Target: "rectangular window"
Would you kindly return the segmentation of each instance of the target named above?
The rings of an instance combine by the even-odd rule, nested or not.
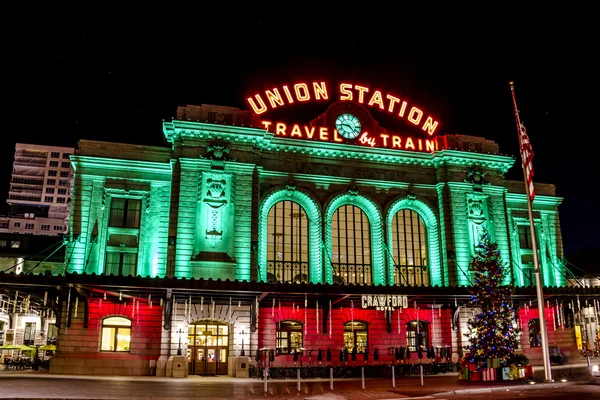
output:
[[[111,317],[103,319],[102,328],[101,345],[100,350],[103,351],[115,352],[130,351],[131,334],[131,321],[122,317]]]
[[[58,161],[50,161],[49,166],[52,167],[58,167],[59,163]]]
[[[8,229],[9,227],[9,222],[7,221],[3,221],[1,222],[0,223],[0,229]]]
[[[58,189],[58,194],[61,195],[66,195],[67,193],[67,189],[61,188]]]
[[[16,240],[12,241],[11,242],[11,248],[20,248],[20,241]]]
[[[292,354],[295,350],[299,350],[302,346],[303,341],[302,326],[299,322],[291,321],[280,321],[277,327],[276,348],[277,354]]]
[[[518,228],[519,238],[520,248],[523,249],[533,249],[531,231],[530,226],[524,225],[519,225]]]
[[[59,180],[59,186],[69,186],[69,184],[68,180]]]
[[[69,172],[67,171],[60,171],[60,177],[67,177],[69,176]]]
[[[50,231],[50,225],[46,224],[42,224],[41,226],[41,230],[44,231]]]
[[[7,247],[8,243],[7,240],[0,240],[0,247]]]
[[[65,203],[66,201],[67,200],[63,197],[57,197],[57,203]]]
[[[68,153],[63,153],[62,158],[64,159],[68,159],[70,158],[70,154]]]
[[[60,153],[58,152],[51,152],[51,158],[58,158],[60,157]]]
[[[47,179],[47,185],[54,185],[56,184],[56,180],[54,179]]]
[[[118,275],[127,276],[131,275],[136,277],[137,263],[137,253],[115,252],[106,252],[106,262],[105,271],[107,275],[112,274],[118,276]]]
[[[54,194],[55,190],[55,188],[49,187],[47,187],[45,192],[48,194]]]
[[[68,168],[70,167],[70,163],[68,162],[61,162],[61,168]]]
[[[56,225],[53,227],[54,231],[63,231],[64,227],[60,225],[56,226],[58,225]]]
[[[111,208],[110,213],[109,226],[116,227],[139,228],[140,222],[141,201],[135,199],[113,198],[111,202]]]
[[[26,223],[25,225],[25,229],[28,230],[33,230],[34,228],[34,224],[32,223]]]
[[[48,176],[53,176],[53,177],[57,176],[57,171],[55,170],[49,170],[48,172]]]
[[[54,199],[52,196],[45,196],[45,197],[44,201],[47,202],[52,203]]]
[[[14,225],[13,225],[15,228],[19,228],[20,226],[20,222],[14,222]]]
[[[34,344],[35,339],[36,327],[36,323],[32,322],[27,322],[25,325],[24,335],[24,339],[23,343],[29,346]]]

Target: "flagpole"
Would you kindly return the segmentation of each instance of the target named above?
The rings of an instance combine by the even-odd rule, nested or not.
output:
[[[529,219],[532,241],[532,246],[535,271],[534,272],[536,279],[536,287],[539,315],[540,331],[542,343],[542,348],[545,377],[545,382],[553,382],[551,371],[546,323],[544,308],[544,303],[541,278],[538,255],[537,240],[533,216],[530,186],[527,175],[526,160],[523,159],[522,144],[522,131],[523,127],[520,120],[519,112],[517,107],[514,86],[511,80],[510,85],[516,120],[517,130],[519,137],[519,146],[521,156],[528,210]]]

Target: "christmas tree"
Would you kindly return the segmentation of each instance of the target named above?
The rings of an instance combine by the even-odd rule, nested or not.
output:
[[[498,358],[500,367],[511,364],[516,358],[519,330],[513,325],[514,319],[514,310],[512,304],[512,297],[514,290],[514,285],[503,285],[506,272],[496,243],[492,242],[488,232],[484,230],[481,236],[471,263],[471,267],[474,272],[474,284],[470,289],[472,307],[476,308],[480,312],[468,321],[468,336],[470,340],[470,361],[477,365],[478,369],[486,367],[487,359]]]

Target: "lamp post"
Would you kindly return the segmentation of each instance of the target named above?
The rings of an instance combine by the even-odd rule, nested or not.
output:
[[[182,335],[184,332],[180,327],[179,329],[176,333],[178,334],[179,339],[178,344],[177,355],[180,356],[182,355],[181,340]]]
[[[244,357],[245,355],[244,345],[244,341],[245,331],[243,330],[240,332],[241,336],[241,349],[240,356]]]

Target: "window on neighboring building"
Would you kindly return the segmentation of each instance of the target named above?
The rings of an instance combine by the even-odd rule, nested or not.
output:
[[[7,247],[8,245],[8,241],[6,240],[0,240],[0,247]]]
[[[13,226],[16,228],[19,228],[20,226],[20,222],[14,222]]]
[[[294,350],[298,350],[303,347],[303,340],[302,325],[300,322],[292,321],[280,321],[277,325],[277,333],[276,348],[278,354],[290,354],[294,352]]]
[[[349,283],[358,284],[372,284],[371,260],[370,225],[366,214],[358,207],[350,205],[344,205],[337,209],[332,218],[332,254],[331,259],[333,267],[333,282],[339,284],[345,284]]]
[[[60,157],[60,153],[58,152],[51,152],[51,158],[58,158]]]
[[[33,230],[34,228],[34,224],[32,223],[26,223],[25,225],[25,229],[28,230]]]
[[[47,185],[54,185],[56,184],[56,180],[54,179],[47,179]]]
[[[58,190],[58,194],[61,195],[66,195],[67,193],[67,189],[63,188],[59,188]]]
[[[50,225],[46,224],[42,224],[40,228],[43,231],[50,231]]]
[[[45,196],[44,199],[45,202],[52,203],[54,199],[52,196]]]
[[[4,221],[0,222],[0,229],[8,229],[9,227],[9,221]]]
[[[111,206],[109,222],[109,226],[114,227],[118,227],[139,228],[140,224],[141,201],[137,199],[117,198],[113,198],[111,202]]]
[[[66,198],[62,197],[57,197],[57,203],[64,203],[66,202]]]
[[[55,176],[53,177],[57,176],[57,171],[55,170],[49,170],[48,172],[48,176]]]
[[[69,176],[69,172],[67,171],[60,171],[60,177],[67,177]]]
[[[529,336],[530,346],[533,347],[539,347],[542,345],[541,340],[541,332],[540,323],[539,319],[531,319],[528,324],[529,328]]]
[[[47,187],[45,192],[48,194],[54,194],[55,192],[55,188],[51,187]]]
[[[58,225],[54,225],[53,228],[54,231],[62,231],[64,230],[64,226],[60,225],[56,226]]]
[[[131,320],[123,317],[110,317],[102,319],[101,351],[114,352],[126,352],[130,351],[131,333]]]
[[[350,354],[353,350],[355,346],[358,353],[364,353],[368,346],[368,324],[360,321],[353,321],[344,323],[344,346]]]
[[[26,322],[25,326],[23,343],[28,346],[30,346],[34,344],[35,340],[36,327],[36,323],[34,322]]]
[[[400,285],[412,286],[419,285],[429,285],[429,276],[427,250],[427,243],[426,228],[423,220],[418,213],[412,210],[404,209],[398,211],[394,216],[391,225],[394,266],[394,278],[395,284]]]
[[[428,336],[428,323],[420,320],[418,321],[411,321],[406,324],[406,331],[408,347],[411,352],[416,352],[420,346],[424,352],[429,347]]]
[[[308,269],[308,223],[305,212],[299,204],[291,201],[280,201],[269,210],[268,219],[267,269],[268,281],[305,283],[309,282]]]
[[[520,225],[519,224],[518,229],[520,248],[523,249],[533,249],[531,231],[530,226],[524,225]]]
[[[70,158],[70,154],[68,153],[63,153],[62,158],[64,159],[68,159]]]
[[[70,167],[70,163],[68,162],[61,162],[61,168],[68,168]]]
[[[58,161],[50,161],[49,166],[52,167],[58,167],[59,163]]]
[[[11,248],[20,248],[20,241],[16,240],[15,241],[11,241]]]
[[[69,186],[69,181],[67,180],[59,180],[59,186]]]

